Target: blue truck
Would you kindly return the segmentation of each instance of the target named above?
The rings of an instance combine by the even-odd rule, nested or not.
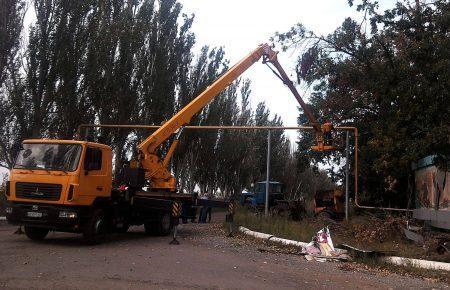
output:
[[[262,181],[255,184],[250,192],[245,191],[241,193],[240,200],[240,204],[243,206],[262,207],[265,205],[266,187],[266,181]],[[269,207],[275,206],[277,200],[283,200],[284,196],[284,187],[282,183],[274,181],[269,181]]]
[[[299,220],[306,214],[306,209],[303,197],[295,200],[285,200],[285,187],[282,183],[274,181],[269,181],[269,210],[271,215],[282,217],[288,217],[294,220]],[[266,181],[262,181],[255,184],[250,192],[246,191],[243,191],[240,196],[240,204],[249,210],[260,214],[263,210],[265,205],[266,189]]]

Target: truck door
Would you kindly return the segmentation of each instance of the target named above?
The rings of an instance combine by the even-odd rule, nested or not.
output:
[[[95,147],[87,146],[83,162],[82,169],[83,171],[80,177],[80,191],[81,195],[96,196],[110,196],[111,185],[110,174],[108,173],[110,170],[107,159],[108,159],[109,152],[100,148]]]

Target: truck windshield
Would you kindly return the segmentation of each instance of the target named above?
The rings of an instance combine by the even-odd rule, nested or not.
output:
[[[272,193],[282,193],[282,184],[275,183],[270,183],[269,188],[269,192]],[[265,183],[258,183],[256,187],[256,192],[265,192]]]
[[[275,193],[282,193],[282,185],[280,184],[270,184],[270,188],[269,186],[270,192]]]
[[[78,144],[66,144],[34,143],[32,144],[23,144],[23,148],[19,153],[15,163],[14,168],[54,170],[69,171],[75,171],[79,162],[82,149],[82,146]]]

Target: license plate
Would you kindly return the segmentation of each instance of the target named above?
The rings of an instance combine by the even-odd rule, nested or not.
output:
[[[27,212],[27,216],[30,217],[37,218],[41,218],[43,214],[41,213],[43,212]]]

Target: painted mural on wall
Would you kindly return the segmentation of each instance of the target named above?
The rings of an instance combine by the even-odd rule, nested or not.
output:
[[[447,172],[440,170],[435,166],[430,166],[417,170],[415,173],[416,202],[417,208],[431,208],[439,210],[450,210],[450,173],[448,170]]]

